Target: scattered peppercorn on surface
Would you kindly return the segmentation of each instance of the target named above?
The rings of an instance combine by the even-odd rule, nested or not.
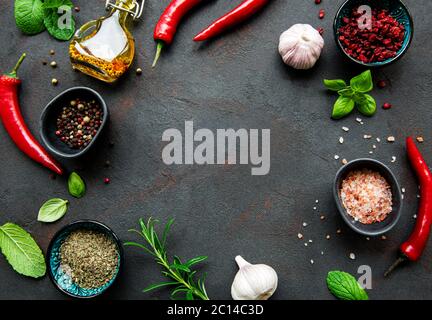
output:
[[[111,227],[123,242],[140,240],[129,229],[136,227],[139,218],[176,219],[166,244],[169,252],[183,257],[210,256],[200,270],[207,273],[206,288],[210,299],[231,299],[230,287],[237,270],[233,258],[240,254],[252,263],[263,263],[275,268],[279,279],[278,287],[272,299],[335,299],[327,289],[325,278],[329,270],[342,270],[358,277],[359,266],[370,265],[373,276],[373,290],[368,290],[369,299],[431,299],[432,273],[426,268],[432,257],[426,250],[421,263],[407,265],[385,282],[381,275],[396,258],[395,250],[415,225],[419,192],[417,183],[406,159],[404,144],[406,136],[413,136],[426,161],[432,162],[432,136],[430,110],[432,103],[432,76],[429,53],[432,49],[428,24],[432,3],[428,0],[404,0],[414,17],[415,33],[412,44],[403,58],[383,69],[372,70],[374,88],[371,93],[377,102],[377,113],[369,119],[356,112],[339,121],[329,119],[335,96],[328,94],[322,83],[323,79],[350,79],[365,70],[350,62],[337,48],[333,34],[333,19],[343,0],[292,0],[271,2],[261,13],[239,27],[208,43],[197,44],[192,41],[193,36],[214,18],[226,14],[228,1],[221,1],[199,8],[178,30],[174,43],[164,51],[155,70],[150,67],[156,49],[151,30],[167,3],[160,0],[145,6],[145,14],[130,29],[136,41],[135,59],[126,73],[121,69],[131,61],[120,61],[117,67],[100,65],[113,76],[124,73],[116,84],[111,85],[72,70],[69,54],[69,42],[54,41],[47,32],[32,36],[22,35],[16,27],[13,15],[13,1],[3,1],[0,9],[1,33],[0,63],[1,73],[8,72],[22,52],[27,52],[26,63],[20,68],[19,77],[24,81],[19,95],[23,116],[31,131],[38,138],[40,114],[49,101],[66,89],[77,86],[88,86],[102,95],[110,111],[110,122],[90,152],[80,159],[61,161],[66,170],[77,172],[86,182],[86,195],[79,200],[69,196],[64,178],[56,178],[20,153],[0,124],[0,225],[11,220],[28,230],[45,253],[52,237],[64,225],[80,219],[95,219]],[[331,193],[331,186],[338,168],[352,160],[365,157],[380,160],[393,171],[403,190],[403,210],[397,226],[387,234],[374,238],[358,235],[347,226],[338,212]],[[251,176],[248,165],[165,165],[161,159],[163,131],[176,128],[184,135],[184,121],[194,120],[194,129],[271,129],[271,170],[267,176]],[[160,269],[143,251],[129,247],[124,249],[125,267],[118,280],[121,284],[106,292],[101,299],[161,299],[169,297],[169,291],[164,289],[144,294],[143,289],[161,280]],[[320,30],[326,42],[322,55],[313,69],[303,73],[284,66],[276,50],[280,33],[298,22],[310,24]],[[17,275],[4,258],[0,258],[0,299],[64,299],[46,276],[37,282]],[[57,223],[43,224],[36,221],[39,207],[53,196],[69,200],[69,212]],[[74,0],[77,27],[105,13],[103,1]]]

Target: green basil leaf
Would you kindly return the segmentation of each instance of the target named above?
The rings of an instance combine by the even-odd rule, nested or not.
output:
[[[353,90],[357,92],[364,93],[371,91],[373,87],[372,75],[370,70],[368,70],[351,79],[350,84]]]
[[[326,87],[328,89],[332,91],[338,91],[346,88],[347,86],[346,82],[344,80],[338,79],[334,80],[330,80],[324,79],[324,84]]]
[[[37,220],[41,222],[48,222],[46,223],[54,222],[58,220],[64,216],[66,214],[68,206],[68,201],[66,200],[61,199],[57,198],[54,198],[49,200],[43,204],[39,211],[38,218]]]
[[[332,118],[335,119],[339,119],[351,113],[354,108],[355,103],[353,99],[349,97],[340,96],[335,103],[334,106],[332,114]]]
[[[368,300],[368,296],[365,290],[361,287],[353,276],[345,272],[337,271],[332,271],[328,273],[327,280],[327,285],[331,293],[341,300]]]
[[[43,254],[40,248],[28,232],[17,225],[11,223],[7,223],[0,227],[0,249],[13,269],[20,274],[31,277],[36,278],[44,276],[46,272],[46,266]]]
[[[69,177],[68,182],[68,188],[69,192],[73,197],[80,198],[84,196],[86,189],[85,184],[81,177],[76,173],[72,172]]]
[[[355,99],[359,112],[366,116],[372,116],[376,113],[377,109],[376,102],[374,98],[371,95],[367,94],[360,94],[362,95],[356,94]]]
[[[43,5],[41,0],[15,0],[14,13],[16,24],[17,26],[23,33],[31,35],[39,33],[45,30]]]
[[[340,96],[349,97],[353,97],[354,93],[354,92],[351,87],[348,87],[344,89],[338,91],[338,93]]]
[[[44,24],[50,34],[55,38],[59,40],[66,41],[71,39],[75,32],[75,22],[74,18],[72,14],[72,9],[73,5],[70,0],[45,0],[43,5],[44,13]],[[62,11],[63,8],[67,11]]]

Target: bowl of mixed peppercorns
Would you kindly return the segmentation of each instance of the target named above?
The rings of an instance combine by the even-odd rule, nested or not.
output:
[[[392,63],[398,60],[405,54],[409,47],[413,37],[413,22],[412,17],[408,9],[402,1],[398,0],[382,0],[378,1],[368,0],[348,0],[341,6],[336,15],[334,22],[334,33],[337,44],[345,56],[354,62],[369,67],[381,67]]]
[[[65,91],[52,100],[43,111],[41,119],[41,136],[43,141],[49,150],[56,155],[67,158],[73,158],[81,156],[88,151],[95,142],[101,133],[108,119],[108,109],[103,99],[97,92],[92,89],[84,87],[75,87]]]

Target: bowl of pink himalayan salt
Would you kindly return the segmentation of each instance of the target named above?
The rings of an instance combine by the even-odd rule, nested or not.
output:
[[[340,168],[336,175],[333,192],[337,207],[344,221],[355,231],[363,235],[370,236],[377,236],[389,232],[397,223],[401,215],[402,203],[402,193],[398,182],[395,176],[387,166],[377,160],[364,158],[352,161]]]

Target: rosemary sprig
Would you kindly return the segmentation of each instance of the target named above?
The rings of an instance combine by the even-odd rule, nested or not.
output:
[[[167,254],[166,245],[167,237],[174,220],[170,219],[166,224],[161,239],[155,230],[155,225],[159,222],[151,217],[146,224],[141,218],[139,221],[141,231],[133,229],[128,231],[138,233],[146,241],[148,246],[135,242],[127,242],[123,245],[139,247],[154,257],[157,263],[166,269],[161,273],[171,281],[157,283],[150,286],[143,290],[145,293],[155,289],[168,286],[173,286],[171,297],[176,300],[180,294],[184,295],[186,300],[193,300],[196,298],[204,300],[209,300],[205,287],[205,274],[195,282],[194,278],[197,272],[192,270],[191,267],[198,263],[206,260],[208,256],[200,256],[191,259],[186,262],[182,263],[180,258],[176,256],[173,257],[173,263],[169,262]]]

